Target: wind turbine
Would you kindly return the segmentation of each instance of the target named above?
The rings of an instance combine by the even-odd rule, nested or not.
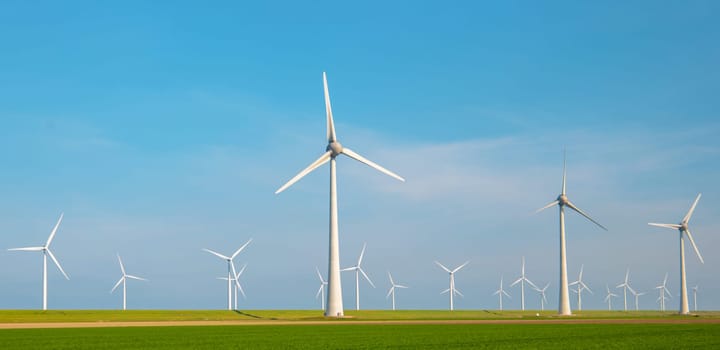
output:
[[[401,285],[395,283],[389,271],[388,274],[391,283],[391,287],[386,297],[387,298],[391,296],[392,294],[392,310],[395,310],[395,289],[398,288],[402,288],[404,289],[409,287]]]
[[[695,251],[701,263],[704,263],[703,259],[694,241],[691,233],[689,229],[688,224],[692,215],[701,196],[699,193],[690,209],[680,223],[681,224],[667,224],[649,223],[649,225],[674,229],[679,230],[680,248],[680,273],[681,277],[680,286],[681,287],[680,294],[681,298],[680,305],[680,314],[689,314],[685,265],[684,240],[684,236],[687,236]]]
[[[12,251],[41,251],[43,254],[43,310],[47,310],[47,256],[49,256],[67,280],[69,280],[68,275],[64,271],[58,261],[53,254],[49,247],[54,237],[63,218],[63,214],[62,212],[48,239],[44,246],[34,247],[12,248],[7,250]]]
[[[236,285],[234,289],[234,310],[238,310],[238,291],[239,289],[242,295],[244,299],[246,296],[239,281],[239,277],[241,276],[245,269],[247,265],[246,263],[237,273],[237,275],[230,281],[236,281]],[[227,281],[229,279],[226,277],[218,277],[218,279]]]
[[[692,288],[693,292],[694,300],[694,311],[698,312],[697,311],[697,295],[698,287],[696,284],[696,286]]]
[[[434,262],[450,275],[450,284],[449,288],[440,294],[449,293],[450,299],[450,310],[453,311],[454,309],[454,303],[453,299],[454,293],[462,297],[464,295],[456,289],[454,279],[454,274],[465,266],[470,262],[468,260],[463,264],[452,270],[449,269],[437,261]]]
[[[615,287],[618,288],[623,288],[624,292],[624,311],[627,311],[627,290],[630,289],[632,293],[636,292],[630,287],[629,282],[629,269],[627,269],[627,270],[624,282]]]
[[[127,291],[126,286],[126,282],[128,278],[137,280],[148,281],[146,279],[132,275],[128,275],[125,270],[121,258],[119,254],[117,254],[118,259],[122,273],[122,277],[118,281],[112,289],[110,293],[114,292],[114,291],[122,282],[123,288],[123,310],[126,310],[126,293]]]
[[[320,272],[318,268],[316,266],[316,271],[319,279],[320,281],[320,286],[317,293],[316,294],[316,300],[320,295],[321,297],[321,304],[322,310],[325,310],[325,289],[328,283],[329,282],[325,281]]]
[[[587,214],[572,203],[568,198],[566,194],[566,174],[565,157],[564,155],[563,168],[562,189],[560,194],[555,201],[552,202],[536,211],[536,213],[556,205],[559,205],[560,221],[560,282],[559,307],[558,311],[560,315],[572,315],[569,298],[569,290],[567,276],[566,239],[565,241],[565,220],[564,209],[566,206],[589,220],[601,228],[607,231],[607,229],[592,218]]]
[[[635,299],[635,303],[636,311],[639,311],[639,297],[646,294],[646,292],[637,292],[633,290],[631,290],[631,293],[634,295]]]
[[[547,283],[545,287],[541,289],[535,288],[535,290],[541,294],[541,299],[540,297],[541,305],[541,311],[544,311],[544,304],[548,302],[547,301],[545,294],[546,291],[549,286],[550,283]]]
[[[507,296],[508,298],[512,298],[511,297],[503,288],[503,277],[501,274],[500,287],[493,295],[499,295],[499,301],[500,311],[504,310],[503,309],[503,295]]]
[[[356,277],[356,310],[359,310],[359,275],[362,274],[366,280],[370,283],[373,288],[375,288],[374,283],[370,279],[361,266],[362,261],[366,247],[366,244],[364,244],[360,255],[356,265],[340,270],[343,271],[355,271]]]
[[[535,284],[525,277],[525,260],[523,255],[522,259],[522,262],[521,275],[517,280],[513,282],[510,286],[511,287],[519,283],[520,283],[521,287],[521,308],[524,312],[525,309],[524,296],[524,284],[527,283],[536,289],[539,289]]]
[[[238,249],[229,257],[209,249],[203,248],[202,250],[212,254],[222,259],[227,261],[228,275],[227,274],[228,290],[228,304],[227,309],[232,311],[232,281],[234,281],[239,289],[239,283],[236,279],[237,274],[234,265],[233,260],[245,247],[251,243],[252,238],[243,245]]]
[[[583,290],[586,290],[593,294],[592,290],[585,284],[582,280],[584,265],[585,264],[583,264],[580,271],[578,280],[569,284],[569,286],[577,285],[576,290],[572,290],[578,295],[578,311],[582,311],[582,302],[581,295]]]
[[[608,310],[612,310],[612,297],[617,297],[619,296],[611,292],[608,285],[606,283],[607,296],[606,294],[605,300],[608,304]]]
[[[661,311],[665,311],[665,305],[666,295],[671,298],[671,294],[669,291],[666,286],[668,276],[667,272],[666,274],[662,284],[655,287],[655,289],[659,289],[660,295],[660,297],[656,300],[660,302]]]
[[[358,154],[348,148],[343,147],[337,139],[335,131],[327,83],[326,75],[323,71],[323,77],[327,123],[327,145],[325,153],[281,187],[275,193],[280,193],[323,164],[330,162],[330,226],[328,276],[328,301],[324,316],[335,317],[342,317],[344,313],[342,301],[342,296],[340,276],[340,262],[339,245],[337,199],[336,176],[336,156],[343,154],[403,182],[403,178]]]

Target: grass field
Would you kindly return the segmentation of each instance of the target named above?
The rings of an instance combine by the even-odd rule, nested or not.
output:
[[[0,310],[0,323],[11,324],[44,323],[67,323],[65,328],[0,329],[0,348],[5,349],[276,349],[478,349],[486,348],[501,349],[533,348],[540,349],[575,348],[589,349],[664,348],[720,349],[720,312],[703,312],[690,316],[680,316],[670,312],[664,313],[653,311],[629,312],[587,311],[571,317],[558,318],[554,311],[547,311],[536,317],[537,311],[509,311],[503,312],[479,310],[473,311],[347,311],[347,319],[337,320],[323,318],[320,311],[293,310],[216,311],[194,310],[79,310],[55,311]],[[73,328],[72,322],[139,322],[143,321],[165,322],[170,321],[248,321],[248,325],[190,326],[174,327],[162,326],[121,327]],[[564,324],[532,322],[539,319],[586,320],[634,320],[634,323]],[[521,324],[452,324],[453,320],[521,320]],[[439,324],[378,324],[377,321],[437,321]],[[319,324],[305,325],[302,321],[323,321]],[[671,323],[651,323],[657,320],[665,320]],[[711,322],[682,322],[707,320]]]

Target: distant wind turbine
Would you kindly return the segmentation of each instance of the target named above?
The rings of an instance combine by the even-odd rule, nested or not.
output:
[[[228,270],[227,279],[228,285],[227,283],[228,290],[227,299],[228,303],[227,309],[232,311],[232,282],[235,281],[237,287],[240,288],[239,283],[236,279],[237,273],[233,261],[234,258],[241,252],[252,242],[252,238],[243,245],[238,249],[229,257],[209,249],[203,248],[202,250],[212,254],[226,261]]]
[[[316,294],[316,300],[319,296],[321,299],[321,306],[322,310],[325,310],[325,289],[328,283],[324,279],[318,268],[316,266],[316,269],[317,275],[320,281],[320,286]]]
[[[646,292],[637,292],[633,290],[631,290],[631,293],[634,295],[635,299],[635,305],[636,311],[639,311],[639,297],[646,294]]]
[[[660,303],[660,307],[661,311],[665,311],[666,310],[665,306],[665,302],[667,298],[667,297],[671,297],[671,293],[669,291],[666,286],[668,277],[668,274],[666,273],[665,277],[662,284],[655,287],[655,289],[658,289],[660,294],[659,298],[656,300]]]
[[[519,283],[520,283],[521,289],[521,310],[525,311],[524,294],[524,284],[527,283],[532,287],[536,289],[540,289],[525,276],[525,259],[523,255],[522,259],[521,276],[515,281],[510,285],[510,287],[514,286]]]
[[[66,279],[69,280],[68,275],[64,271],[58,261],[53,254],[49,247],[53,239],[57,232],[59,226],[63,218],[63,214],[62,212],[48,239],[44,246],[34,247],[12,248],[7,250],[12,251],[41,251],[43,254],[43,300],[42,304],[43,310],[47,310],[47,256],[49,256]]]
[[[541,208],[537,212],[544,210],[553,206],[558,205],[560,214],[560,282],[559,307],[558,311],[560,315],[572,315],[569,298],[569,291],[567,275],[566,240],[565,239],[565,223],[564,208],[566,206],[583,216],[601,228],[607,230],[606,228],[593,219],[587,214],[571,202],[566,195],[566,173],[565,158],[564,156],[562,187],[561,193],[556,200]]]
[[[629,282],[629,269],[627,269],[625,279],[623,283],[619,284],[616,288],[623,288],[624,294],[624,311],[627,311],[627,290],[630,289],[632,293],[636,292],[630,287]]]
[[[544,288],[540,289],[536,288],[534,289],[541,294],[541,299],[540,297],[541,305],[541,311],[544,311],[544,304],[548,302],[547,301],[545,294],[546,291],[549,286],[550,283],[547,283]]]
[[[613,297],[617,297],[619,296],[611,292],[608,285],[606,283],[606,285],[607,294],[604,301],[608,303],[608,310],[612,310],[612,299]]]
[[[694,310],[696,313],[697,309],[697,295],[698,287],[696,284],[696,286],[692,288],[693,292],[694,300]]]
[[[582,281],[584,265],[581,265],[581,269],[580,271],[578,280],[573,282],[568,285],[570,286],[577,285],[576,290],[572,290],[578,295],[578,301],[577,299],[578,307],[578,311],[582,311],[582,300],[581,296],[583,290],[586,290],[592,294],[593,294],[592,290]]]
[[[234,294],[234,309],[239,311],[238,306],[238,289],[244,298],[246,298],[246,296],[240,282],[239,281],[240,276],[242,275],[248,264],[244,264],[242,268],[238,271],[235,278],[234,278],[230,280],[237,283],[235,283]],[[229,279],[226,277],[218,277],[218,279],[226,281]]]
[[[359,277],[361,273],[365,279],[370,283],[373,288],[375,288],[374,284],[362,268],[361,265],[366,247],[366,244],[364,244],[362,249],[358,260],[356,265],[340,270],[343,271],[354,271],[356,275],[356,310],[360,310],[359,307],[359,299],[360,301],[359,292],[360,294],[359,285]]]
[[[123,310],[126,310],[126,296],[127,292],[126,283],[128,278],[137,280],[148,281],[146,279],[132,275],[127,274],[124,268],[121,258],[119,254],[117,254],[118,259],[122,273],[122,277],[118,281],[114,287],[112,288],[111,293],[122,283],[123,287]]]
[[[437,261],[434,262],[450,275],[450,284],[449,288],[440,294],[449,293],[450,299],[450,310],[453,311],[454,309],[454,302],[453,296],[456,294],[462,297],[463,295],[455,286],[454,274],[467,265],[470,261],[467,261],[463,264],[452,270],[449,269]]]
[[[492,295],[499,295],[499,310],[503,312],[503,295],[507,296],[508,298],[512,298],[511,297],[503,288],[503,276],[501,275],[500,285],[499,289]]]
[[[390,288],[386,297],[387,298],[391,296],[392,296],[392,310],[395,310],[395,292],[396,288],[400,288],[405,289],[409,287],[402,285],[400,285],[395,283],[390,272],[388,272],[388,276],[391,283],[391,288]]]
[[[667,224],[649,223],[649,225],[674,229],[679,230],[680,248],[680,295],[681,299],[680,304],[680,314],[689,314],[685,265],[684,240],[685,235],[688,238],[693,248],[701,263],[704,263],[703,259],[694,241],[691,233],[689,229],[688,224],[692,215],[701,196],[699,193],[690,209],[679,224]]]
[[[338,142],[335,131],[326,76],[323,71],[323,77],[327,124],[327,145],[325,153],[281,187],[275,193],[280,193],[323,164],[330,162],[330,227],[328,277],[328,301],[324,316],[333,317],[342,317],[344,313],[342,300],[340,273],[339,236],[338,231],[337,193],[336,182],[336,157],[342,154],[367,165],[385,174],[404,182],[403,178],[345,147]]]

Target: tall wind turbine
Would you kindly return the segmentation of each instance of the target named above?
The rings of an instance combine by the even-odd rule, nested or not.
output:
[[[356,277],[356,310],[359,310],[359,299],[360,301],[359,292],[359,277],[361,273],[370,284],[374,288],[376,287],[362,268],[361,265],[365,250],[367,244],[364,244],[360,255],[356,265],[340,270],[343,271],[355,271]]]
[[[500,311],[503,311],[503,295],[507,296],[508,298],[512,298],[511,297],[503,288],[503,276],[501,275],[500,285],[499,289],[492,295],[499,295],[499,303]]]
[[[688,314],[689,312],[686,277],[685,267],[684,236],[687,236],[695,251],[701,263],[704,263],[703,259],[694,241],[691,233],[689,229],[688,224],[692,215],[701,196],[699,193],[690,209],[679,224],[667,224],[649,223],[649,225],[674,229],[679,230],[680,248],[680,272],[681,278],[680,285],[681,289],[680,294],[681,298],[680,305],[680,314]]]
[[[454,293],[462,297],[462,293],[457,290],[455,286],[454,274],[465,266],[470,262],[468,260],[463,264],[452,270],[449,269],[437,261],[434,262],[450,275],[450,284],[449,288],[440,294],[449,293],[450,299],[450,310],[453,311],[454,309]]]
[[[556,205],[559,205],[560,221],[560,282],[559,307],[558,311],[560,315],[572,315],[570,306],[567,273],[566,245],[565,234],[565,222],[564,209],[566,206],[589,220],[601,228],[607,230],[606,228],[593,219],[586,213],[570,202],[566,194],[566,174],[565,157],[564,155],[563,168],[562,189],[560,194],[556,200],[541,208],[536,212],[538,212]]]
[[[344,313],[342,301],[342,296],[340,276],[340,262],[339,245],[338,222],[336,176],[336,156],[343,154],[403,182],[403,178],[343,146],[338,142],[335,131],[327,83],[326,75],[323,71],[323,77],[327,124],[327,145],[325,153],[281,187],[275,193],[280,193],[323,164],[330,162],[330,224],[328,277],[328,301],[324,316],[333,317],[342,317]]]
[[[696,286],[692,288],[693,292],[694,302],[694,311],[697,311],[697,295],[698,287],[696,284]]]
[[[572,290],[578,295],[578,311],[582,311],[582,301],[581,297],[583,289],[584,290],[586,290],[592,294],[593,294],[592,290],[582,281],[583,274],[584,264],[583,264],[580,271],[578,280],[573,282],[568,285],[570,286],[577,285],[576,290]]]
[[[618,297],[619,296],[611,292],[608,285],[606,283],[606,285],[607,294],[604,301],[608,303],[608,310],[612,310],[612,300],[610,300],[614,297]]]
[[[236,279],[237,273],[234,265],[233,260],[245,247],[251,243],[252,239],[251,239],[243,245],[238,249],[229,257],[209,249],[203,248],[202,250],[212,254],[226,261],[227,265],[228,272],[227,276],[228,298],[227,296],[228,303],[227,309],[232,311],[232,283],[234,280],[239,289],[239,283]]]
[[[148,281],[146,279],[132,275],[128,275],[125,270],[121,258],[119,254],[117,254],[118,260],[121,268],[122,276],[115,285],[112,289],[110,293],[114,292],[114,291],[122,282],[123,288],[123,310],[126,310],[126,295],[127,293],[126,282],[128,278],[137,280]]]
[[[546,291],[549,286],[550,283],[547,283],[544,288],[540,289],[536,288],[534,289],[541,294],[541,299],[540,297],[541,305],[541,311],[544,311],[544,304],[548,302],[547,301],[545,294]]]
[[[523,255],[522,259],[522,262],[521,275],[517,280],[513,282],[510,286],[511,287],[519,283],[520,283],[521,287],[521,308],[524,312],[525,309],[524,296],[524,284],[527,283],[531,286],[536,289],[539,289],[535,284],[525,277],[525,260]]]
[[[665,302],[667,298],[667,297],[671,297],[671,293],[669,291],[666,286],[667,282],[668,274],[666,273],[665,277],[662,284],[655,287],[655,289],[659,290],[660,294],[659,298],[657,300],[660,304],[661,311],[665,311]]]
[[[633,290],[631,290],[631,293],[634,295],[635,299],[635,305],[636,311],[639,311],[639,297],[646,294],[646,292],[637,292]]]
[[[320,295],[321,299],[321,306],[322,310],[325,310],[325,289],[328,283],[324,279],[318,268],[316,266],[316,269],[317,275],[320,281],[320,286],[316,294],[316,300]]]
[[[247,264],[245,264],[237,273],[235,277],[236,278],[231,279],[231,281],[235,281],[234,296],[234,309],[238,311],[238,290],[240,291],[244,299],[246,296],[242,287],[239,281],[239,279],[242,274],[246,268]],[[229,279],[226,277],[218,277],[218,279],[227,281]]]
[[[629,269],[627,269],[625,279],[623,283],[619,284],[616,288],[623,288],[624,294],[624,311],[627,311],[627,292],[628,288],[632,293],[636,293],[635,292],[629,284]]]
[[[47,310],[47,256],[49,256],[58,268],[65,278],[69,280],[68,275],[64,271],[58,261],[53,254],[49,247],[54,237],[63,218],[63,214],[62,212],[48,239],[44,246],[35,247],[31,247],[15,248],[7,249],[10,251],[41,251],[43,255],[43,310]]]
[[[387,298],[391,296],[392,294],[392,310],[395,310],[395,292],[396,288],[402,288],[404,289],[409,287],[401,285],[395,283],[389,271],[388,273],[389,279],[391,283],[391,287],[386,297]]]

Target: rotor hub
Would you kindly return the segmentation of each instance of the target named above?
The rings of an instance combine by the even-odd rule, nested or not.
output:
[[[562,194],[558,196],[557,200],[559,204],[559,205],[563,206],[567,204],[569,202],[567,196],[563,194]]]
[[[337,141],[331,141],[326,148],[326,151],[332,151],[332,156],[334,157],[342,153],[343,151],[343,146]]]

